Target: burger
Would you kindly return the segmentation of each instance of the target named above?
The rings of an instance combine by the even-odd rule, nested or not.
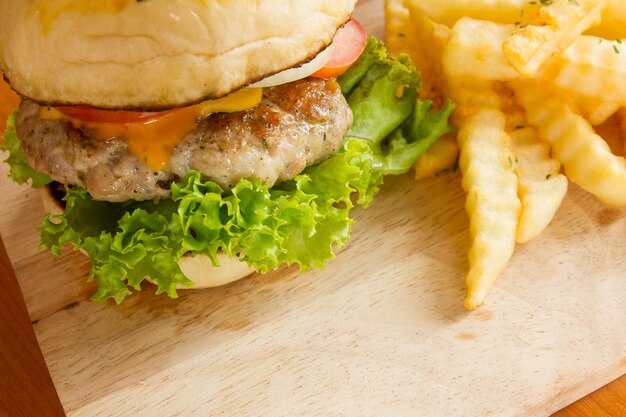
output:
[[[0,0],[0,67],[8,83],[22,98],[19,108],[8,120],[4,143],[13,180],[45,187],[48,212],[40,229],[42,246],[59,256],[66,243],[87,254],[93,263],[90,278],[99,281],[94,300],[120,302],[147,279],[156,284],[157,292],[176,297],[178,288],[218,286],[257,271],[265,272],[284,264],[307,268],[324,266],[336,247],[346,243],[353,222],[348,215],[355,204],[367,206],[382,183],[383,175],[404,173],[435,140],[449,131],[447,120],[452,108],[449,104],[437,111],[418,97],[419,75],[407,57],[390,58],[381,42],[368,37],[351,15],[356,0],[313,1],[185,0],[113,0],[86,2],[79,0]]]

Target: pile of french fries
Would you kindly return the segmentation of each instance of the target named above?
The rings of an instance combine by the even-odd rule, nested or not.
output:
[[[626,56],[626,13],[626,0],[386,0],[386,29],[389,48],[394,53],[407,52],[423,73],[422,95],[439,104],[451,98],[458,106],[452,121],[458,130],[456,138],[449,138],[426,154],[427,167],[416,164],[418,176],[423,177],[448,164],[457,144],[460,154],[459,163],[467,196],[466,209],[470,219],[471,244],[469,257],[467,309],[475,309],[483,303],[490,288],[505,268],[517,243],[525,243],[538,236],[550,223],[567,192],[568,178],[610,206],[626,206]]]

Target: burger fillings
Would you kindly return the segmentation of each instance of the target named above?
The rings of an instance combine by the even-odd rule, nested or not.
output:
[[[419,76],[407,58],[389,59],[383,45],[371,38],[360,60],[340,78],[341,92],[334,80],[307,79],[265,90],[263,100],[253,108],[227,114],[220,112],[194,119],[194,128],[173,146],[172,156],[160,170],[136,156],[121,136],[98,141],[98,130],[67,118],[54,118],[33,101],[25,100],[17,117],[19,142],[11,119],[5,142],[14,179],[22,180],[32,176],[34,186],[46,181],[49,174],[70,184],[66,190],[65,214],[45,219],[41,232],[43,245],[58,255],[66,242],[90,255],[93,265],[91,278],[97,277],[99,286],[94,299],[101,301],[112,298],[119,302],[149,276],[163,293],[176,297],[176,288],[192,284],[181,270],[181,258],[207,256],[217,265],[219,252],[238,259],[263,272],[283,264],[297,264],[303,269],[322,266],[333,254],[333,247],[346,242],[352,222],[348,214],[353,206],[352,194],[357,194],[357,204],[368,205],[381,183],[383,175],[404,173],[426,148],[449,129],[447,121],[452,105],[431,113],[431,105],[416,98]],[[343,139],[352,119],[344,95],[354,115],[354,123]]]

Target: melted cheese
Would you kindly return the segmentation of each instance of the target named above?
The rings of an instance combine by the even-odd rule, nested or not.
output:
[[[246,88],[220,99],[206,101],[196,105],[179,109],[156,119],[139,123],[128,123],[122,124],[85,122],[73,119],[68,119],[71,123],[80,128],[91,132],[97,139],[105,141],[115,138],[122,138],[126,140],[130,151],[153,169],[162,170],[168,167],[171,152],[177,143],[188,133],[196,127],[198,118],[207,116],[212,113],[221,112],[235,112],[249,109],[259,104],[262,98],[262,88]],[[42,108],[40,112],[41,117],[51,119],[67,118],[52,108]]]
[[[164,170],[168,165],[169,157],[174,146],[189,132],[195,127],[199,114],[197,106],[192,106],[176,111],[154,120],[142,123],[117,124],[103,123],[84,123],[85,128],[92,131],[99,140],[108,140],[114,138],[125,138],[130,151],[154,170]]]

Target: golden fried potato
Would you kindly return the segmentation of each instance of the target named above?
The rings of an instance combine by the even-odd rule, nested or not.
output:
[[[482,20],[488,20],[503,23],[528,22],[530,18],[541,6],[540,1],[534,2],[527,0],[408,0],[421,10],[428,18],[438,23],[451,27],[461,18],[466,17]]]
[[[522,25],[507,39],[503,43],[502,47],[505,57],[509,64],[521,74],[527,76],[531,76],[535,74],[543,63],[551,56],[564,50],[576,40],[584,31],[600,22],[601,18],[601,13],[605,5],[605,0],[554,0],[541,7],[532,17],[529,25]]]
[[[510,80],[520,76],[515,70],[505,59],[502,49],[502,43],[515,31],[515,26],[466,18],[462,18],[453,27],[443,54],[443,66],[447,75],[451,77],[463,77],[490,80]]]
[[[470,218],[471,245],[469,259],[467,308],[475,308],[483,302],[489,289],[506,266],[517,242],[523,243],[535,238],[549,225],[567,193],[568,177],[610,205],[626,205],[626,165],[622,156],[626,151],[626,51],[616,33],[626,33],[626,2],[619,0],[561,0],[539,1],[517,0],[386,0],[391,39],[399,48],[412,53],[425,73],[428,85],[456,103],[457,108],[452,117],[452,124],[458,128],[459,163],[467,196],[466,209]],[[426,158],[415,165],[417,178],[432,174],[439,168]],[[409,39],[398,40],[398,35],[410,32]],[[614,40],[599,38],[611,34],[615,35]],[[432,161],[440,162],[438,154]]]
[[[602,14],[602,20],[600,24],[589,29],[587,34],[613,40],[626,38],[626,25],[623,24],[626,22],[626,2],[623,0],[607,0],[606,5]]]
[[[575,92],[587,97],[593,97],[605,102],[612,102],[623,106],[626,105],[626,64],[626,45],[622,45],[620,41],[611,41],[589,36],[581,36],[568,48],[560,54],[556,55],[549,59],[538,73],[538,77],[560,88]]]
[[[451,84],[452,97],[460,108],[458,140],[460,151],[459,166],[463,175],[462,185],[467,194],[466,209],[470,219],[470,229],[471,245],[468,256],[469,262],[469,270],[466,279],[468,290],[465,306],[469,309],[475,309],[483,303],[489,290],[506,266],[514,250],[521,204],[517,194],[518,182],[514,170],[514,156],[509,147],[510,138],[505,130],[505,117],[499,109],[499,99],[489,83],[471,83],[455,79]]]
[[[422,98],[432,100],[436,108],[440,107],[444,102],[443,93],[445,89],[443,71],[441,63],[441,55],[449,36],[450,30],[443,25],[433,22],[416,5],[417,1],[386,0],[386,33],[388,46],[391,53],[396,54],[404,52],[409,54],[421,73],[423,82],[420,94]],[[425,49],[424,45],[431,46]]]
[[[507,87],[500,83],[495,86],[500,98],[501,108],[505,115],[506,125],[506,130],[511,138],[511,149],[515,156],[514,165],[514,170],[518,178],[518,195],[522,204],[516,239],[518,243],[525,243],[537,237],[549,225],[561,204],[567,192],[568,181],[566,177],[560,173],[561,169],[560,163],[551,157],[549,145],[541,141],[535,128],[528,125],[524,110],[516,103],[513,92]]]
[[[619,110],[621,106],[619,103],[608,101],[600,97],[590,97],[581,95],[581,96],[576,97],[576,103],[580,114],[584,117],[594,126],[598,126],[604,123]]]
[[[427,149],[427,150],[415,163],[413,167],[416,180],[424,179],[435,175],[443,171],[453,168],[458,158],[459,151],[455,134],[448,134],[437,141]]]
[[[596,196],[606,204],[614,206],[626,206],[626,162],[624,158],[614,155],[605,141],[594,130],[590,123],[572,109],[573,105],[571,101],[549,90],[548,86],[527,80],[510,82],[520,105],[525,108],[529,122],[537,127],[542,139],[551,144],[555,156],[562,164],[569,179]]]

